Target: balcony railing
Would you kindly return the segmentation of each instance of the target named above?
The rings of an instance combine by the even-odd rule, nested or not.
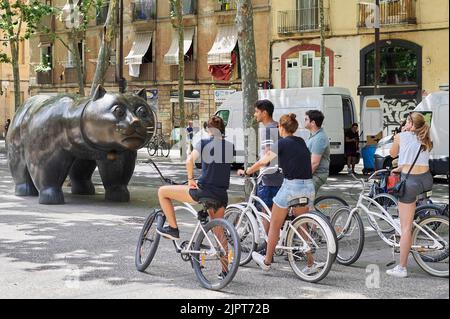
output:
[[[320,30],[320,7],[310,7],[312,8],[307,8],[295,10],[281,11],[278,12],[278,33],[283,34],[291,33],[314,32]],[[328,28],[328,9],[324,9],[325,24],[325,28]]]
[[[142,63],[140,67],[140,76],[137,78],[133,78],[134,81],[155,81],[155,75],[154,73],[155,67],[154,63]]]
[[[223,0],[221,1],[216,3],[215,8],[215,12],[221,12],[232,11],[237,9],[237,5],[235,1],[233,0]]]
[[[194,60],[193,62],[185,63],[185,68],[184,72],[185,76],[185,80],[195,80],[196,78],[196,63]],[[178,73],[178,66],[172,66],[171,69],[171,81],[178,81],[179,78]]]
[[[132,3],[133,21],[148,20],[152,20],[156,18],[156,1],[146,0],[136,0]]]
[[[417,22],[416,15],[415,0],[386,0],[380,2],[380,25],[416,24]],[[368,3],[359,3],[359,27],[371,27],[374,25],[375,11],[375,5]]]
[[[52,71],[47,71],[49,72],[38,72],[36,73],[37,77],[37,84],[41,85],[46,84],[53,84],[52,73]]]

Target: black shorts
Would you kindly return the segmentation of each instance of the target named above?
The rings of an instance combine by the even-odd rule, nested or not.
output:
[[[206,189],[206,187],[202,187],[199,185],[200,189],[190,189],[189,191],[189,195],[191,196],[194,201],[198,202],[202,198],[209,198],[214,199],[220,202],[223,207],[226,207],[228,204],[228,198],[227,191],[225,190],[216,190]]]

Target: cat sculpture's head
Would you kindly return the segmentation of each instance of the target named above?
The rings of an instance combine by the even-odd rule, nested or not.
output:
[[[136,94],[109,94],[103,87],[99,85],[94,94],[90,103],[88,103],[83,113],[82,122],[82,128],[84,136],[97,148],[107,152],[118,152],[126,150],[137,150],[141,148],[153,137],[155,130],[157,121],[155,112],[146,101],[146,91],[143,90]]]

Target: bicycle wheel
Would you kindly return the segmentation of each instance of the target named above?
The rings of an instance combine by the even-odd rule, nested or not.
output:
[[[170,153],[170,148],[168,144],[163,140],[160,144],[159,147],[161,151],[162,156],[164,157],[168,157]]]
[[[445,207],[434,204],[427,204],[425,205],[417,206],[415,211],[415,215],[414,219],[417,221],[429,216],[445,216]]]
[[[323,218],[313,213],[309,213],[298,217],[293,222],[286,237],[286,246],[293,248],[287,254],[289,263],[295,274],[305,281],[313,283],[318,282],[325,278],[329,272],[335,259],[337,250],[337,244],[332,230]]]
[[[346,225],[351,213],[351,209],[347,207],[344,207],[337,210],[331,219],[331,223],[336,233],[338,241],[339,249],[337,256],[338,263],[345,265],[350,265],[357,261],[361,254],[364,246],[365,235],[364,232],[364,225],[357,211],[353,214],[350,222],[347,228],[345,228]]]
[[[397,219],[399,218],[398,205],[398,200],[393,196],[389,194],[383,193],[374,196],[372,199],[382,206],[385,211],[389,213],[392,218]],[[372,228],[376,230],[380,230],[383,233],[391,233],[395,230],[393,226],[389,223],[383,219],[369,215],[368,217],[368,221]],[[366,206],[369,210],[381,214],[379,209],[374,203],[370,203]]]
[[[199,253],[191,253],[193,267],[198,280],[203,287],[212,290],[220,290],[229,284],[235,276],[239,266],[241,249],[238,236],[236,231],[232,224],[224,219],[214,219],[207,223],[203,228],[204,231],[200,231],[194,243],[194,250]]]
[[[160,235],[156,231],[157,225],[163,225],[165,221],[165,217],[161,211],[153,211],[147,218],[142,229],[139,237],[135,254],[135,264],[138,271],[143,272],[147,269],[153,259],[158,247],[160,239]]]
[[[248,215],[243,212],[245,211],[235,207],[231,207],[226,209],[224,216],[224,218],[232,224],[235,228],[237,232],[240,239],[241,251],[240,266],[244,266],[252,260],[252,252],[256,250],[257,246],[255,235],[254,227]]]
[[[314,208],[326,216],[327,216],[329,220],[333,214],[338,208],[343,207],[347,207],[349,206],[347,202],[342,198],[337,196],[318,196],[314,201]]]
[[[149,156],[154,156],[157,150],[156,144],[152,141],[150,141],[147,145],[147,151]]]
[[[433,276],[440,277],[449,277],[449,218],[445,216],[428,216],[421,220],[418,224],[419,227],[415,227],[413,231],[412,238],[413,246],[419,246],[422,248],[417,248],[412,250],[413,257],[417,263],[424,271]],[[435,241],[439,242],[443,247],[440,249],[435,249],[427,248],[435,245]]]

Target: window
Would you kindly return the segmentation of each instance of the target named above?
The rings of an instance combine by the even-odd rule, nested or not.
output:
[[[286,88],[298,88],[319,87],[320,83],[320,78],[321,58],[316,56],[316,51],[301,51],[298,59],[292,58],[286,60]],[[325,56],[324,83],[324,87],[329,86],[329,79],[330,75],[329,64],[329,57]]]
[[[182,0],[182,11],[183,15],[189,15],[196,14],[197,8],[197,4],[196,6],[197,1],[195,0]],[[170,9],[171,12],[175,12],[175,8],[171,2]]]
[[[52,46],[51,44],[41,45],[41,64],[50,68],[51,70],[52,66]]]
[[[407,85],[418,84],[418,58],[417,53],[413,50],[405,47],[397,46],[381,47],[381,70],[380,85]],[[365,57],[365,85],[369,86],[374,85],[374,79],[375,53],[372,49]]]
[[[68,59],[67,63],[66,68],[72,68],[76,67],[75,62],[75,58],[72,52],[73,51],[68,51]],[[84,65],[84,44],[83,42],[79,42],[78,45],[78,50],[81,62],[81,67],[85,66]]]
[[[96,11],[96,24],[98,25],[102,25],[106,23],[109,7],[109,1],[104,1],[102,4],[102,6],[97,8]]]
[[[318,0],[297,0],[297,16],[299,31],[303,31],[314,30],[319,29],[319,11]]]
[[[221,117],[224,122],[224,123],[226,127],[229,119],[230,113],[228,110],[227,110],[221,110],[216,113],[216,116]]]
[[[134,20],[147,20],[154,19],[156,16],[156,0],[134,0],[133,9],[133,16]]]

